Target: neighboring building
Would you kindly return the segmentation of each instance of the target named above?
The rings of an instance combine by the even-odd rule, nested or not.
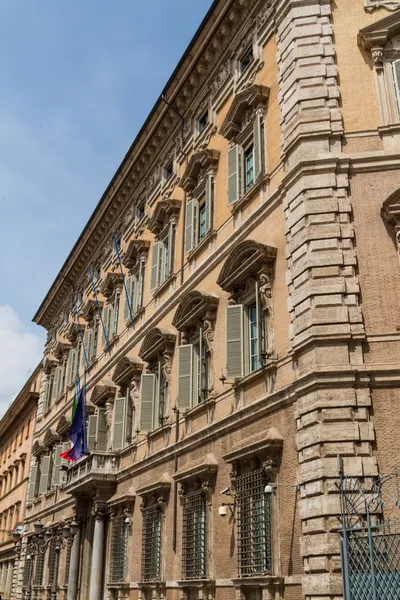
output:
[[[400,121],[399,66],[400,2],[380,0],[216,0],[85,227],[33,320],[48,331],[34,443],[26,522],[29,533],[38,517],[47,528],[78,517],[81,528],[71,549],[63,549],[58,573],[51,550],[35,564],[34,593],[40,600],[55,580],[69,600],[132,599],[262,599],[336,598],[342,594],[337,454],[344,457],[344,473],[369,477],[395,468],[399,462],[400,302],[399,232],[400,228]],[[59,456],[66,443],[77,377],[87,383],[89,456],[63,471]],[[113,234],[120,244],[129,305],[126,300]],[[91,267],[106,336],[87,271]],[[80,315],[77,323],[72,288]],[[86,357],[90,368],[82,378]]]
[[[32,441],[40,386],[41,366],[39,365],[32,374],[7,411],[0,421],[0,590],[3,600],[14,598],[18,582],[19,569],[18,558],[14,550],[12,535],[14,531],[22,530],[29,477]]]

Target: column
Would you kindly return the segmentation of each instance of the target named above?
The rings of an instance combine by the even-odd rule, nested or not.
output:
[[[10,600],[11,593],[12,581],[13,569],[14,565],[12,561],[9,561],[8,564],[7,576],[5,588],[5,598],[6,600]]]
[[[108,506],[103,503],[95,503],[92,512],[95,518],[94,532],[92,546],[92,554],[90,580],[89,600],[101,600],[101,595],[103,579],[104,563],[105,522],[106,515],[108,514]]]
[[[79,573],[80,553],[81,535],[81,531],[80,527],[74,538],[71,549],[70,561],[68,579],[68,583],[67,600],[77,600]]]

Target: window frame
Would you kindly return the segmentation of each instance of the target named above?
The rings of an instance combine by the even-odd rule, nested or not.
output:
[[[208,174],[197,186],[193,192],[188,197],[186,208],[185,241],[185,254],[188,254],[198,247],[212,230],[212,225],[214,217],[215,187],[215,178],[212,174]],[[200,204],[204,201],[205,212],[205,226],[204,235],[201,235],[200,226]]]
[[[175,228],[173,222],[171,221],[164,225],[164,226],[153,245],[152,254],[151,288],[152,294],[157,293],[157,290],[173,276],[174,272],[175,252]]]

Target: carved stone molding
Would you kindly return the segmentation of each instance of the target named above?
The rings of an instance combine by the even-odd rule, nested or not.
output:
[[[73,344],[65,342],[57,341],[57,342],[54,349],[54,356],[59,360],[60,360],[67,355],[69,351]]]
[[[85,304],[82,311],[82,315],[84,319],[88,322],[91,322],[95,316],[96,315],[98,314],[98,308],[97,303],[95,299],[88,299]],[[103,308],[104,302],[99,300],[99,306],[101,310]]]
[[[210,170],[215,171],[218,165],[220,152],[216,150],[206,149],[193,154],[191,158],[180,183],[180,187],[186,191],[190,192],[197,187],[199,178],[203,172],[205,174]]]
[[[117,271],[113,272],[109,271],[106,275],[103,283],[101,287],[101,292],[105,298],[110,298],[116,290],[122,288],[123,282],[121,273]]]
[[[183,331],[184,329],[192,327],[207,317],[211,320],[217,309],[219,301],[219,298],[213,294],[196,290],[188,292],[182,299],[175,313],[172,323],[178,330]]]
[[[73,345],[80,336],[80,328],[83,332],[86,328],[86,324],[81,322],[80,322],[79,326],[77,322],[71,322],[68,327],[67,331],[66,332],[66,336],[71,343]]]
[[[139,356],[143,361],[147,362],[165,354],[170,355],[173,353],[175,345],[176,336],[173,332],[159,328],[153,328],[145,337],[143,341],[139,352]]]
[[[390,11],[394,11],[400,8],[400,2],[395,0],[364,0],[365,4],[365,10],[368,12],[372,12],[376,9],[381,8],[385,8]]]
[[[129,269],[131,269],[136,266],[140,262],[146,262],[150,245],[149,241],[136,239],[130,241],[126,249],[123,254],[122,261],[123,265]]]
[[[71,425],[71,421],[66,418],[65,415],[62,415],[59,420],[56,426],[56,433],[61,437],[62,437],[68,432]]]
[[[269,97],[269,88],[258,85],[249,85],[251,86],[236,95],[220,129],[220,134],[230,141],[235,138],[240,132],[246,115],[249,111],[253,111],[259,107],[265,107]]]
[[[279,458],[281,454],[284,440],[281,434],[273,427],[261,433],[242,440],[233,446],[223,457],[226,461],[233,464],[244,460],[263,459],[262,466],[268,469],[275,468],[279,463]],[[234,468],[232,477],[235,477],[236,470]]]
[[[164,228],[168,222],[176,223],[178,219],[181,205],[181,200],[163,199],[158,202],[148,225],[149,230],[157,236]]]
[[[118,361],[116,366],[112,375],[112,379],[114,383],[118,386],[129,386],[133,378],[134,379],[139,379],[142,373],[143,367],[143,363],[137,361],[127,356],[124,356]]]
[[[43,372],[48,375],[58,364],[58,362],[56,358],[52,355],[47,355],[43,362]]]
[[[54,430],[50,428],[48,428],[45,433],[43,440],[43,444],[48,448],[52,447],[52,446],[58,442],[60,438],[56,430]]]
[[[100,407],[104,406],[106,402],[110,399],[114,399],[117,391],[117,387],[113,381],[106,379],[104,379],[94,386],[93,390],[90,397],[90,401],[95,405]]]
[[[109,507],[107,503],[101,501],[95,500],[92,507],[92,514],[96,520],[103,520],[109,513]]]
[[[250,278],[259,279],[260,287],[263,287],[264,295],[268,293],[268,284],[266,280],[266,276],[272,276],[277,252],[276,248],[251,240],[246,240],[238,245],[229,256],[226,261],[217,280],[218,285],[225,291],[235,296],[238,289],[246,285]]]
[[[38,458],[43,455],[47,453],[47,448],[41,440],[36,440],[33,445],[32,448],[32,455]]]

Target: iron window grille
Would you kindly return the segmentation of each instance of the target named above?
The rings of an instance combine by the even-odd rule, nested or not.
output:
[[[123,514],[114,518],[112,522],[111,550],[110,563],[110,582],[113,583],[124,582],[126,577],[126,568],[127,546],[128,530],[129,524],[125,523],[125,515]]]
[[[48,585],[52,585],[54,583],[54,579],[56,575],[55,571],[56,553],[56,541],[53,537],[50,541],[50,543],[48,549]]]
[[[207,578],[207,536],[206,532],[207,528],[207,501],[204,493],[201,489],[186,493],[183,498],[183,520],[182,543],[182,576],[184,580],[203,579]]]
[[[142,508],[143,519],[142,542],[142,581],[159,581],[161,577],[161,538],[162,516],[162,510],[160,505],[156,502]]]
[[[30,574],[31,568],[32,558],[29,558],[29,560],[26,556],[25,558],[22,577],[22,588],[25,589],[28,587],[29,583]]]
[[[43,553],[38,553],[36,556],[36,563],[34,580],[33,584],[36,586],[41,586],[43,581],[44,563],[45,558],[45,554]]]
[[[270,495],[264,493],[265,486],[268,482],[264,469],[260,468],[241,475],[237,477],[237,487],[236,492],[238,532],[238,568],[240,577],[271,574],[271,538]]]
[[[66,551],[65,566],[64,581],[64,585],[68,585],[71,556],[72,544],[67,544]]]

